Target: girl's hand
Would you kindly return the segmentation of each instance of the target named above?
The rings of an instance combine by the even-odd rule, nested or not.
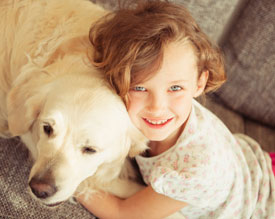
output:
[[[133,219],[138,218],[136,219],[164,218],[178,211],[182,208],[186,206],[186,203],[172,199],[168,197],[155,192],[150,185],[144,189],[138,192],[134,195],[129,198],[124,200],[109,194],[105,193],[96,193],[90,197],[86,200],[84,200],[84,195],[80,195],[75,198],[86,208],[96,216],[102,219]]]

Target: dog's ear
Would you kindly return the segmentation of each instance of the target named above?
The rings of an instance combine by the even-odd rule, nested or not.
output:
[[[147,144],[148,140],[132,123],[129,132],[130,138],[131,140],[131,144],[129,152],[129,157],[134,157],[139,154],[140,154],[145,151],[148,147]]]
[[[12,89],[9,93],[7,99],[8,121],[9,130],[13,136],[18,136],[23,134],[27,132],[30,128],[34,121],[38,116],[40,112],[44,99],[40,92],[36,91],[29,86],[25,85],[17,86]]]

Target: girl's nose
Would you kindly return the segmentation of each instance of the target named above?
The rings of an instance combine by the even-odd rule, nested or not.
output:
[[[163,96],[165,95],[159,94],[150,94],[150,98],[149,98],[147,107],[149,112],[151,112],[155,114],[161,114],[165,109],[166,103],[167,101],[165,97]]]

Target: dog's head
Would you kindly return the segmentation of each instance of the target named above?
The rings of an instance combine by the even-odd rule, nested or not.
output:
[[[93,73],[77,74],[73,73],[71,74],[62,74],[57,77],[53,77],[45,76],[45,80],[27,80],[19,86],[15,86],[9,95],[8,99],[9,123],[9,128],[14,135],[22,136],[34,157],[34,164],[31,170],[29,181],[32,191],[43,203],[51,205],[68,199],[74,192],[80,183],[87,178],[96,174],[101,175],[112,172],[112,175],[106,175],[106,180],[117,176],[125,158],[129,153],[133,156],[145,149],[144,138],[142,134],[136,130],[131,123],[124,105],[120,98],[115,94],[111,90],[100,77],[93,77]],[[104,167],[108,168],[112,167],[112,171],[106,171]]]

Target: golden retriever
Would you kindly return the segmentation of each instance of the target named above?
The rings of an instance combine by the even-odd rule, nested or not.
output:
[[[0,0],[0,7],[0,129],[1,137],[19,136],[30,151],[34,161],[29,178],[29,184],[33,194],[45,204],[52,205],[64,201],[73,195],[77,188],[81,192],[86,186],[78,187],[82,182],[90,186],[88,190],[95,190],[100,189],[112,192],[122,197],[128,196],[139,188],[131,185],[128,180],[129,176],[127,171],[121,171],[127,155],[133,156],[144,150],[146,146],[144,137],[131,123],[124,105],[120,98],[115,94],[102,77],[99,71],[90,64],[88,56],[92,49],[88,37],[89,30],[93,22],[104,15],[107,12],[100,7],[86,0]]]

